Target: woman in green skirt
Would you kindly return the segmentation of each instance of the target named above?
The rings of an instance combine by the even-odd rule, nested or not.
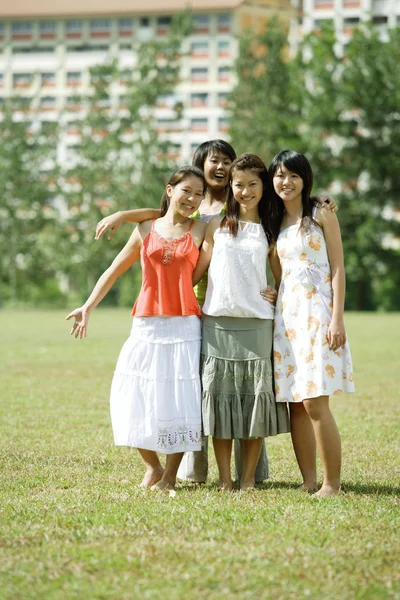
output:
[[[213,436],[214,450],[218,467],[221,489],[230,491],[232,487],[231,465],[232,439],[243,440],[243,467],[239,489],[244,490],[255,486],[255,470],[264,438],[290,431],[287,405],[275,403],[271,358],[274,309],[272,302],[265,302],[260,291],[267,288],[266,268],[268,259],[270,234],[268,225],[267,170],[262,160],[252,154],[244,154],[233,161],[230,172],[230,189],[225,216],[216,216],[209,223],[199,260],[192,279],[196,284],[208,268],[208,283],[203,312],[201,366],[202,388],[202,411],[204,434]],[[271,288],[270,300],[274,301],[274,293]]]

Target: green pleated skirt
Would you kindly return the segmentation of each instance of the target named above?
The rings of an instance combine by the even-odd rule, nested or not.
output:
[[[210,435],[222,439],[244,439],[273,436],[282,433],[287,433],[290,429],[287,405],[283,403],[276,404],[273,386],[273,373],[271,357],[273,330],[273,320],[252,318],[214,317],[203,315],[202,324],[201,374],[202,384],[202,415],[204,435]]]

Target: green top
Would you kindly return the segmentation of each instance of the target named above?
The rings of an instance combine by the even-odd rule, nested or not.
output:
[[[207,271],[199,282],[194,288],[194,291],[199,304],[200,306],[204,305],[206,293],[208,280],[208,276]],[[192,218],[197,219],[201,219],[201,215],[198,209],[196,212],[191,215]],[[219,214],[221,216],[226,214],[226,206],[224,206]],[[214,216],[218,215],[210,215],[210,220]]]

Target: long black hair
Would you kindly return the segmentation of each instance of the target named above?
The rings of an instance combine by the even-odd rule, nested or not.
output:
[[[313,184],[313,175],[310,163],[304,155],[294,150],[285,150],[278,153],[272,160],[268,169],[268,177],[270,188],[270,225],[273,241],[277,241],[282,222],[284,210],[284,203],[274,190],[273,179],[276,172],[282,165],[289,171],[295,173],[300,176],[303,181],[302,198],[302,205],[303,209],[300,229],[306,232],[313,221],[312,213],[316,203],[315,199],[311,197],[311,192]]]
[[[166,185],[174,187],[181,182],[191,176],[195,176],[201,180],[203,184],[203,195],[207,187],[203,171],[197,167],[189,165],[185,165],[178,168],[172,175]],[[161,218],[167,213],[170,203],[170,198],[167,193],[166,188],[161,199]]]
[[[263,192],[262,197],[258,205],[258,211],[262,226],[270,244],[272,237],[272,233],[270,228],[269,209],[269,192],[268,173],[267,168],[262,160],[256,155],[250,153],[246,153],[237,157],[233,162],[230,168],[229,179],[231,185],[234,173],[238,171],[250,171],[254,173],[261,179],[263,187]],[[226,209],[226,215],[222,221],[220,227],[227,227],[230,233],[235,237],[237,236],[240,212],[240,204],[235,200],[231,186],[229,192]]]

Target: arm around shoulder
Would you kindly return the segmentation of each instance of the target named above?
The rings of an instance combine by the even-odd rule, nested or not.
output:
[[[223,217],[217,216],[212,219],[206,226],[204,239],[197,264],[193,274],[193,285],[196,285],[201,280],[208,268],[211,260],[214,242],[214,234],[221,222]]]

